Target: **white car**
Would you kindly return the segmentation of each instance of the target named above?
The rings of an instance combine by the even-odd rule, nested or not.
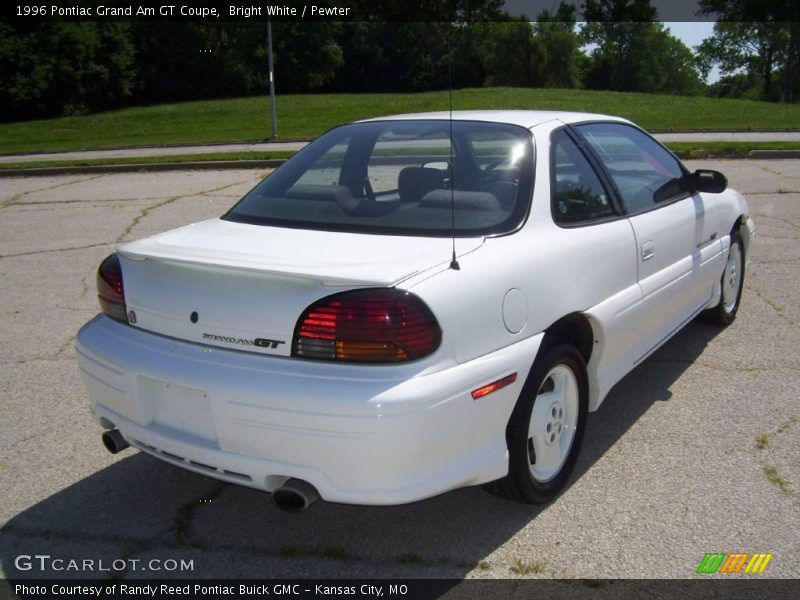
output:
[[[589,411],[596,410],[614,384],[700,313],[723,326],[733,321],[738,310],[753,226],[745,199],[717,171],[690,171],[671,153],[630,121],[602,115],[531,111],[468,111],[396,116],[344,125],[323,134],[261,182],[225,215],[121,246],[98,269],[101,312],[81,329],[75,345],[96,420],[105,428],[104,443],[114,453],[131,446],[169,463],[214,478],[271,492],[277,506],[301,511],[317,499],[362,505],[390,505],[415,501],[461,487],[492,482],[493,491],[522,502],[548,502],[565,486],[581,446]]]

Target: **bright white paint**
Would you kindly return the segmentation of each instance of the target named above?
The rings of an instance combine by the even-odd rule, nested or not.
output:
[[[137,312],[136,325],[124,325],[99,315],[79,332],[76,347],[95,416],[104,426],[115,425],[132,445],[186,469],[271,492],[291,476],[311,482],[325,500],[365,504],[396,504],[428,497],[453,488],[491,481],[507,473],[506,425],[548,327],[573,312],[588,318],[595,337],[588,368],[590,410],[595,410],[613,385],[699,311],[719,301],[721,279],[731,241],[728,234],[738,218],[747,216],[743,234],[747,250],[752,230],[746,202],[736,191],[696,195],[639,215],[581,227],[562,228],[553,223],[551,212],[549,135],[567,123],[606,118],[596,115],[524,111],[471,112],[454,114],[454,118],[517,123],[530,128],[536,149],[535,184],[529,218],[518,232],[500,237],[455,240],[461,270],[448,268],[452,240],[332,233],[237,224],[215,219],[119,247],[129,310]],[[411,291],[428,305],[443,330],[442,344],[432,355],[409,363],[381,366],[331,363],[290,358],[291,337],[301,312],[319,298],[348,289],[387,286]],[[285,342],[276,348],[243,346],[233,342],[204,340],[203,332],[237,339],[260,336]],[[470,392],[514,372],[517,382],[476,401]],[[643,244],[651,243],[654,259],[641,261]],[[560,423],[569,430],[574,415],[568,410]],[[551,456],[556,472],[565,448]],[[413,118],[448,118],[443,112]],[[192,310],[200,314],[197,324],[187,318]],[[569,409],[571,396],[565,392],[562,404]],[[537,419],[530,427],[539,436]]]

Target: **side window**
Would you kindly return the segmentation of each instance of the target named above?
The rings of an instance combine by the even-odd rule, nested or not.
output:
[[[552,138],[552,175],[551,188],[553,217],[556,223],[565,224],[587,223],[592,221],[614,216],[615,212],[602,184],[588,161],[578,147],[564,131],[557,131]]]
[[[648,135],[628,125],[601,123],[580,125],[577,128],[606,168],[620,193],[629,212],[638,212],[650,209],[660,203],[688,196],[690,192],[688,181],[680,164],[672,155]]]

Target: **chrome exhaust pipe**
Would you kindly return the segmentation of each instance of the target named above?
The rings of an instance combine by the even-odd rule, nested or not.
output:
[[[106,430],[102,435],[102,441],[106,449],[112,454],[116,454],[124,450],[129,447],[129,443],[125,440],[118,429]]]
[[[288,480],[282,485],[273,491],[271,497],[273,504],[280,509],[292,513],[298,513],[306,510],[320,498],[319,494],[312,484],[302,480],[293,478]]]

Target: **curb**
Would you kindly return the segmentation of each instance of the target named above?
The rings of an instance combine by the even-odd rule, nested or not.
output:
[[[162,149],[185,148],[212,147],[234,145],[259,145],[268,144],[303,143],[307,144],[314,139],[296,139],[271,139],[244,141],[240,140],[208,142],[182,143],[160,145],[143,145],[88,147],[78,149],[66,150],[45,150],[22,152],[0,152],[0,157],[11,156],[29,156],[33,157],[43,154],[69,154],[75,152],[111,152],[121,150],[130,150],[151,149],[156,151]]]
[[[0,177],[49,176],[87,174],[123,173],[130,172],[155,172],[183,170],[206,170],[274,168],[281,165],[287,159],[266,159],[262,160],[234,160],[138,164],[102,165],[71,166],[65,167],[47,167],[8,169],[0,169]]]
[[[748,158],[759,159],[795,159],[800,158],[800,150],[751,150],[748,154]]]

